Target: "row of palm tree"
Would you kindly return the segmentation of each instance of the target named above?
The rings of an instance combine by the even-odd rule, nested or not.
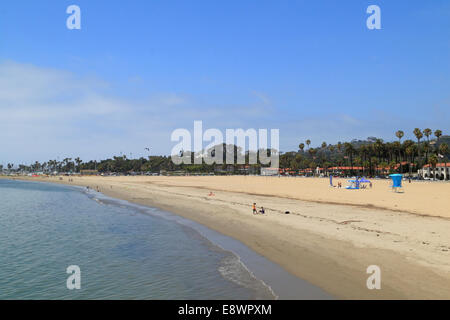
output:
[[[404,173],[407,168],[411,175],[413,168],[418,169],[426,164],[430,164],[435,168],[437,163],[449,153],[449,146],[445,143],[439,143],[442,136],[442,130],[434,130],[435,142],[430,141],[433,131],[428,128],[421,130],[417,127],[413,131],[418,143],[411,140],[401,141],[405,134],[403,130],[398,130],[395,134],[399,141],[385,142],[381,139],[371,138],[363,142],[359,141],[347,142],[343,143],[339,142],[335,145],[328,145],[324,141],[319,148],[313,148],[309,147],[311,143],[309,139],[299,144],[299,153],[285,153],[280,160],[282,166],[288,167],[294,171],[300,169],[314,168],[319,166],[325,169],[337,166],[348,166],[353,169],[355,167],[362,168],[363,174],[368,173],[374,175],[386,170]],[[307,153],[305,151],[305,142],[308,147]],[[425,135],[427,141],[421,141]]]
[[[41,163],[38,161],[30,165],[26,165],[22,164],[18,165],[18,171],[39,172],[48,172],[52,171],[63,172],[80,172],[81,164],[84,162],[78,157],[72,161],[72,158],[65,158],[61,161],[55,160],[49,160],[46,162]],[[7,167],[8,171],[12,171],[14,167],[14,163],[8,163]],[[3,166],[0,169],[1,170]]]
[[[405,133],[399,129],[395,134],[398,140],[391,142],[385,142],[381,139],[369,138],[365,141],[338,142],[334,145],[330,145],[325,142],[321,143],[320,147],[312,148],[310,138],[299,144],[299,151],[280,154],[280,168],[288,168],[294,172],[305,169],[321,167],[325,169],[333,167],[350,167],[353,174],[357,170],[366,175],[378,175],[387,169],[392,172],[410,173],[414,170],[420,169],[424,164],[429,164],[434,167],[448,155],[449,148],[446,142],[440,142],[442,135],[442,130],[434,130],[435,141],[430,141],[433,131],[429,128],[422,130],[416,128],[413,132],[417,141],[409,140],[403,140]],[[208,165],[204,164],[196,165],[175,165],[168,156],[151,156],[147,158],[129,159],[124,155],[105,160],[84,162],[78,157],[74,159],[65,157],[62,161],[52,160],[42,163],[37,161],[30,165],[18,165],[19,171],[26,172],[79,172],[83,170],[97,170],[101,172],[152,172],[182,170],[190,172],[212,172],[217,169],[217,165]],[[231,166],[235,173],[239,171],[239,166],[223,164],[223,169],[227,169]],[[8,163],[7,167],[10,172],[13,168],[14,164]],[[263,166],[258,162],[253,169],[257,169]],[[236,146],[230,146],[235,148],[235,155],[240,149]],[[249,156],[247,152],[246,157],[248,163]],[[224,146],[224,154],[228,146]],[[426,141],[421,140],[426,136]],[[192,157],[196,156],[191,152]]]

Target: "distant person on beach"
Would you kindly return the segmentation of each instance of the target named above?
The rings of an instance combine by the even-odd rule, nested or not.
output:
[[[253,203],[252,207],[253,213],[253,214],[257,214],[256,203]]]
[[[261,214],[265,214],[265,210],[262,206],[259,212]]]
[[[370,187],[371,190],[373,186],[371,181],[369,185]]]

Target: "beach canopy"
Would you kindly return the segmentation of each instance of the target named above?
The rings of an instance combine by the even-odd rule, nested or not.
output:
[[[346,187],[346,189],[351,190],[358,190],[359,188],[359,181],[357,180],[349,180],[347,181],[351,183],[350,185]]]
[[[360,181],[359,179],[359,182],[364,183],[370,183],[371,181],[364,178],[363,177]]]

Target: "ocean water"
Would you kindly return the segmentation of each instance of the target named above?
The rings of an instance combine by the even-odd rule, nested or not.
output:
[[[276,296],[270,287],[254,276],[235,254],[214,244],[191,226],[177,222],[173,215],[152,208],[142,207],[111,199],[94,192],[90,193],[81,188],[70,187],[41,183],[6,180],[0,180],[0,299],[274,299]],[[65,270],[72,265],[80,266],[81,273],[81,290],[68,290],[66,284],[69,275]]]

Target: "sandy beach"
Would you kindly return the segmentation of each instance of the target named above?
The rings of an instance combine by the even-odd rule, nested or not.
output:
[[[29,180],[61,183],[82,186],[88,186],[110,196],[145,205],[159,207],[200,223],[221,233],[239,240],[253,250],[281,266],[289,272],[318,286],[337,298],[349,299],[450,299],[450,211],[448,207],[449,183],[412,182],[404,184],[404,193],[393,193],[387,180],[374,180],[372,189],[352,191],[330,187],[328,179],[304,178],[250,177],[238,176],[218,177],[73,177],[70,183],[68,177],[34,178],[23,178]],[[368,276],[366,269],[371,265],[378,265],[381,269],[382,290],[368,290],[366,284]],[[266,211],[266,215],[253,215],[251,208],[253,202],[257,202],[258,210],[262,205]],[[341,178],[344,187],[346,182]]]

